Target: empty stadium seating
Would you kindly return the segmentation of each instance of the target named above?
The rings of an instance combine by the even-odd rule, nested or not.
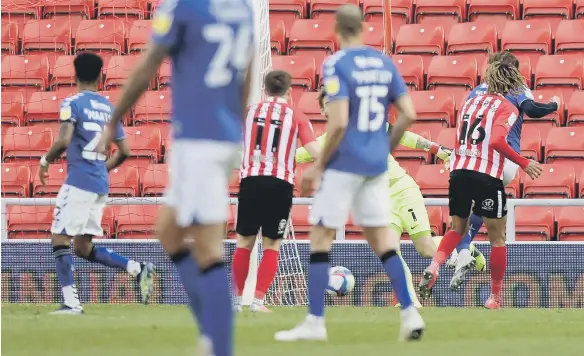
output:
[[[517,198],[584,197],[584,147],[579,139],[584,122],[584,0],[393,0],[391,10],[394,47],[388,50],[409,88],[418,113],[418,120],[411,129],[447,147],[453,147],[456,134],[456,115],[471,88],[485,75],[488,53],[507,49],[520,58],[520,70],[538,102],[547,102],[554,96],[561,97],[559,111],[539,119],[525,118],[521,144],[521,154],[544,163],[544,175],[535,182],[521,173],[506,187],[507,194]],[[99,52],[104,59],[104,77],[98,89],[115,104],[121,88],[149,40],[151,21],[150,5],[144,0],[73,0],[51,1],[10,0],[2,3],[2,195],[9,197],[40,197],[55,196],[66,172],[64,159],[51,166],[47,185],[41,187],[38,176],[38,159],[49,147],[57,133],[59,103],[66,96],[76,92],[73,54],[83,51]],[[385,44],[383,0],[270,0],[270,35],[274,67],[289,70],[294,76],[293,104],[310,118],[318,135],[326,125],[317,103],[321,63],[325,57],[339,49],[332,16],[334,9],[345,3],[361,3],[365,19],[364,34],[365,43],[381,50]],[[161,196],[168,182],[168,167],[162,163],[170,150],[170,104],[171,66],[165,61],[149,89],[123,120],[133,156],[110,174],[110,195],[122,197]],[[581,208],[517,207],[516,235],[518,240],[584,240]],[[400,148],[395,156],[418,182],[426,197],[443,197],[447,195],[448,173],[443,164],[428,153]],[[103,224],[106,235],[122,238],[152,238],[157,206],[106,208]],[[23,206],[8,208],[8,229],[10,238],[48,238],[53,209]],[[301,239],[308,236],[308,206],[295,206],[293,213],[294,226]],[[448,217],[447,208],[432,207],[428,209],[433,233],[443,234]],[[235,196],[240,184],[235,170],[229,191]],[[361,230],[349,224],[348,238],[361,238]],[[235,211],[232,206],[228,230],[233,237]],[[304,169],[300,165],[297,169],[297,181]]]

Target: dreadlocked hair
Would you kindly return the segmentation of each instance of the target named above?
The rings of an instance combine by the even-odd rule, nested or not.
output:
[[[509,63],[502,61],[494,61],[488,65],[485,77],[485,82],[487,85],[489,93],[494,94],[509,95],[507,94],[517,95],[525,86],[525,80],[517,68]]]

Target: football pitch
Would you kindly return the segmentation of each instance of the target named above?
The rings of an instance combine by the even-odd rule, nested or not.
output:
[[[393,308],[328,308],[326,312],[329,338],[328,343],[277,343],[272,339],[275,331],[293,326],[305,316],[306,308],[276,308],[272,314],[253,314],[247,311],[237,315],[236,342],[236,355],[251,356],[309,356],[313,355],[350,356],[389,355],[403,356],[412,355],[444,356],[469,355],[476,356],[521,355],[532,356],[556,354],[564,356],[584,354],[584,309],[507,309],[492,311],[480,309],[434,308],[421,309],[428,326],[422,342],[402,344],[396,341],[399,324],[399,311]],[[84,316],[53,316],[46,314],[57,307],[52,305],[2,304],[2,356],[38,355],[49,356],[100,356],[195,355],[196,331],[186,306],[140,305],[87,305]]]

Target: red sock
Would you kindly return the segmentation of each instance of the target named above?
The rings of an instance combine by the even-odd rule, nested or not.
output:
[[[234,254],[232,265],[232,277],[234,284],[233,293],[237,296],[242,296],[243,290],[248,273],[249,269],[251,250],[243,248],[237,248]]]
[[[432,266],[437,270],[444,263],[447,258],[453,251],[460,242],[463,237],[455,231],[450,229],[444,236],[441,241],[439,245],[436,253],[433,258],[432,262]]]
[[[491,292],[496,295],[500,295],[503,280],[505,275],[507,258],[506,249],[506,245],[501,247],[492,247],[490,257],[491,279]]]
[[[277,272],[278,266],[278,250],[266,249],[263,252],[263,256],[259,265],[258,269],[258,273],[256,285],[255,298],[263,299],[267,291],[272,283]]]

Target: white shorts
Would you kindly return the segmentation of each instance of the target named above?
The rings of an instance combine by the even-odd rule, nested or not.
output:
[[[64,183],[57,196],[57,201],[54,213],[54,218],[51,229],[51,233],[70,236],[89,235],[99,237],[103,236],[103,230],[101,225],[103,213],[107,199],[107,195],[101,195],[92,192],[86,191]]]
[[[504,162],[503,179],[503,185],[506,186],[513,180],[517,173],[519,166],[513,162],[507,159],[506,158]]]
[[[187,227],[195,225],[208,225],[227,222],[229,199],[228,186],[233,170],[238,162],[240,145],[234,143],[204,140],[182,140],[174,141],[169,159],[169,185],[166,191],[167,204],[175,209],[177,216],[177,224],[182,227]]]
[[[386,174],[370,177],[344,172],[329,169],[325,171],[319,188],[314,197],[313,203],[309,218],[312,225],[320,225],[332,229],[343,228],[351,212],[355,224],[364,227],[384,227],[389,225],[390,205],[388,198],[389,194],[389,187]]]

